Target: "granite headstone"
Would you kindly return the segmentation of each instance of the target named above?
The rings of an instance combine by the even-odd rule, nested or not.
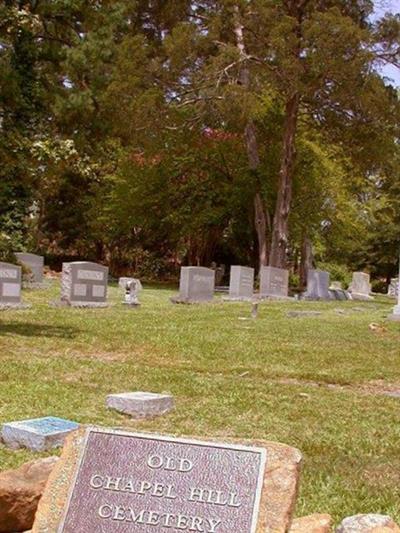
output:
[[[61,301],[69,305],[80,307],[105,307],[107,304],[107,295],[108,267],[98,264],[90,262],[72,262],[68,263],[63,263],[61,287]]]
[[[177,303],[198,303],[211,301],[213,299],[215,286],[215,271],[204,267],[181,267],[180,280],[179,295],[171,299],[172,302]]]
[[[230,275],[229,296],[228,300],[250,300],[253,298],[254,288],[254,269],[250,267],[238,266],[231,266]]]
[[[22,305],[21,298],[21,267],[8,263],[0,262],[0,307],[17,307]]]
[[[390,283],[388,289],[388,296],[394,297],[397,298],[399,291],[399,278],[392,278],[390,281]]]
[[[371,289],[370,278],[369,274],[362,272],[354,272],[353,275],[352,282],[349,288],[349,292],[350,292],[354,300],[370,300],[374,298],[370,295]]]
[[[20,263],[27,267],[32,273],[31,279],[28,280],[34,284],[43,284],[43,278],[44,258],[45,257],[30,253],[24,253],[16,253],[15,255]]]
[[[288,298],[289,278],[289,273],[287,270],[269,266],[265,266],[260,268],[260,287],[259,294],[260,298],[272,298],[283,299]]]
[[[304,298],[312,300],[328,300],[332,298],[332,297],[329,291],[330,282],[330,278],[329,273],[325,271],[309,269],[307,277],[307,290],[305,294],[304,293]]]

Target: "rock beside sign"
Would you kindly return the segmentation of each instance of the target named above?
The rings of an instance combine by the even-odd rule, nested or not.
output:
[[[299,451],[283,444],[259,441],[226,443],[227,446],[242,445],[262,447],[266,450],[267,461],[256,532],[261,533],[273,532],[278,533],[283,533],[287,531],[291,523],[296,499],[302,458]],[[70,491],[74,481],[82,451],[85,445],[85,431],[81,429],[69,436],[60,461],[56,466],[51,474],[44,494],[40,502],[33,527],[32,533],[50,533],[58,530],[63,518]],[[130,467],[130,475],[135,474]]]
[[[344,519],[336,530],[336,533],[400,533],[400,529],[389,516],[377,514],[360,514],[354,516],[348,517]]]
[[[47,458],[27,463],[15,470],[10,470],[0,473],[0,531],[7,532],[22,531],[32,527],[38,504],[44,490],[49,475],[58,460],[57,456]]]
[[[333,521],[331,516],[327,514],[313,514],[311,515],[295,519],[292,524],[290,528],[289,533],[330,533],[332,530],[332,525]]]

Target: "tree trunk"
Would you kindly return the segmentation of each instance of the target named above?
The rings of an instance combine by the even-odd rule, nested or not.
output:
[[[301,255],[300,274],[300,284],[301,288],[305,288],[307,284],[308,271],[313,268],[313,258],[312,245],[311,241],[307,235],[303,238]]]
[[[292,195],[292,188],[293,170],[296,152],[295,147],[295,143],[300,97],[297,92],[288,99],[286,104],[282,156],[281,166],[279,176],[278,193],[276,207],[274,216],[271,247],[269,262],[271,266],[282,268],[286,268],[287,257],[289,221],[289,217]]]
[[[254,221],[258,243],[259,267],[267,265],[268,259],[267,220],[267,215],[261,192],[258,174],[258,170],[260,166],[260,162],[256,132],[254,121],[249,119],[245,129],[245,138],[249,167],[253,174],[256,180],[257,187],[254,199]],[[247,58],[243,30],[243,26],[240,21],[240,16],[239,7],[235,5],[234,30],[236,41],[236,45],[243,60],[243,65],[240,71],[239,80],[242,86],[249,90],[250,84],[250,73],[246,64]]]

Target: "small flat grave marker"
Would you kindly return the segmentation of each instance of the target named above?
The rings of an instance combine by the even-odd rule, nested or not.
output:
[[[2,428],[1,438],[7,446],[14,449],[25,447],[31,450],[38,451],[43,451],[62,446],[67,435],[80,427],[78,423],[56,417],[45,417],[41,418],[5,423]]]
[[[61,299],[65,304],[78,307],[103,307],[107,306],[107,295],[108,267],[98,264],[90,262],[73,262],[69,263],[63,263],[61,287]]]
[[[165,414],[172,410],[174,406],[174,400],[173,396],[166,394],[159,394],[148,392],[136,391],[138,392],[132,392],[116,394],[112,394],[107,397],[106,402],[107,407],[111,408],[136,418],[144,418],[158,416]]]
[[[265,267],[261,267],[260,274],[260,289],[259,294],[260,298],[271,298],[284,299],[288,298],[289,280],[289,273],[287,270],[269,266]]]

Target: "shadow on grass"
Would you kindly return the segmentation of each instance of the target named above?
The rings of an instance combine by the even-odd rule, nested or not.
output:
[[[0,323],[0,336],[6,336],[15,335],[29,337],[44,337],[72,339],[79,333],[79,330],[75,328],[66,326],[56,326],[44,324],[18,323]]]

